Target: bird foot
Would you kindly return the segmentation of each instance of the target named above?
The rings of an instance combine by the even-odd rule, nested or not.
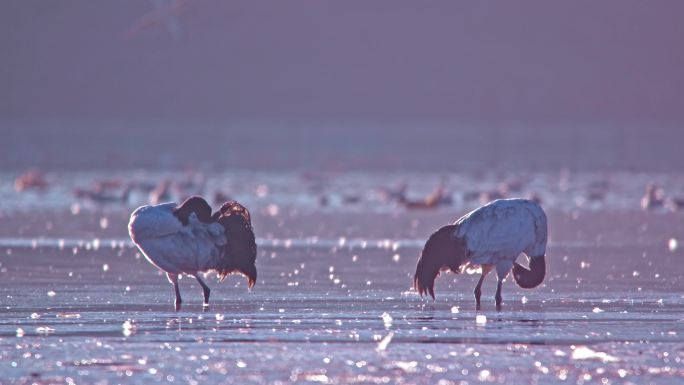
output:
[[[183,303],[179,302],[175,302],[175,311],[180,311],[181,309],[181,304]]]

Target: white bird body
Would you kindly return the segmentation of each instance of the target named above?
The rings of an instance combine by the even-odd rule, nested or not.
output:
[[[515,261],[522,252],[532,259],[545,255],[547,240],[547,220],[544,212],[539,205],[531,201],[523,199],[501,199],[489,203],[463,216],[455,222],[456,228],[454,232],[454,237],[465,242],[465,262],[476,265],[495,265],[498,275],[505,277],[512,268]]]
[[[248,277],[248,287],[251,288],[256,282],[257,273],[255,264],[257,249],[249,211],[236,201],[225,202],[213,215],[209,205],[203,198],[193,195],[180,204],[170,203],[143,206],[135,210],[131,215],[128,227],[130,237],[149,262],[167,273],[167,277],[174,287],[176,298],[176,309],[180,309],[181,299],[178,281],[179,275],[186,274],[195,277],[202,287],[204,295],[204,304],[208,305],[210,290],[198,275],[199,272],[216,271],[221,280],[231,273],[240,273]]]
[[[177,206],[174,202],[155,205],[143,206],[134,211],[129,222],[129,234],[134,242],[150,262],[165,272],[173,274],[187,274],[194,275],[199,272],[209,271],[218,267],[222,252],[221,248],[226,244],[226,238],[223,227],[217,223],[206,224],[199,221],[195,212],[189,215],[187,227],[172,213]]]
[[[497,309],[501,306],[501,288],[503,281],[512,269],[516,284],[523,288],[532,288],[541,284],[545,275],[545,257],[547,241],[547,218],[542,208],[535,202],[524,199],[500,199],[489,203],[461,217],[452,225],[443,226],[430,236],[420,256],[414,277],[414,285],[420,294],[429,293],[434,299],[434,281],[441,271],[449,270],[458,273],[469,265],[482,265],[482,275],[474,291],[478,309],[480,305],[480,289],[484,278],[492,269],[496,269],[498,280],[496,299]],[[529,258],[529,270],[515,262],[522,252]]]

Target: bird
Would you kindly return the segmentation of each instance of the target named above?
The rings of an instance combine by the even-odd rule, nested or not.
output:
[[[126,185],[120,193],[114,193],[110,190],[109,185],[96,183],[92,188],[74,188],[74,195],[75,197],[89,200],[97,204],[122,203],[128,203],[132,189],[132,186]]]
[[[495,189],[482,191],[479,196],[479,200],[482,205],[488,202],[500,199],[505,199],[507,192],[505,185],[500,185]]]
[[[37,169],[30,169],[15,179],[15,190],[18,192],[23,192],[32,189],[43,191],[48,187],[48,183],[43,172]]]
[[[168,180],[163,180],[151,191],[150,191],[148,200],[151,204],[155,205],[164,202],[168,201],[171,197],[171,182]]]
[[[237,201],[227,201],[215,213],[205,199],[199,196],[191,196],[180,204],[168,203],[140,206],[131,215],[128,227],[130,238],[149,262],[165,272],[175,291],[175,309],[180,311],[182,300],[177,278],[182,274],[194,277],[203,289],[204,307],[209,305],[210,289],[199,276],[200,272],[215,271],[222,282],[228,274],[237,273],[246,276],[250,290],[254,286],[257,276],[256,262],[257,248],[249,211]]]
[[[476,302],[476,309],[480,309],[481,286],[486,275],[492,270],[496,270],[498,281],[495,299],[497,310],[501,310],[502,299],[501,295],[502,283],[512,269],[515,282],[522,288],[534,288],[543,282],[546,269],[545,259],[547,240],[547,218],[540,205],[530,200],[518,198],[496,200],[478,208],[461,217],[452,224],[441,227],[429,237],[420,255],[414,277],[414,287],[421,296],[427,293],[434,299],[434,281],[441,271],[451,271],[458,274],[467,267],[480,265],[483,271],[474,291]],[[522,252],[529,259],[529,270],[515,261]]]
[[[399,196],[398,201],[402,206],[408,209],[434,209],[443,206],[451,205],[453,202],[451,195],[445,192],[444,183],[443,178],[431,193],[422,199],[418,200],[413,200],[409,199],[403,194]]]
[[[670,210],[675,212],[684,209],[684,198],[680,197],[672,197],[667,199],[665,204]]]
[[[521,193],[526,184],[526,179],[522,178],[511,178],[506,181],[502,183],[499,189],[502,191],[517,193]]]
[[[662,208],[665,204],[665,195],[663,189],[654,184],[648,184],[646,187],[645,193],[640,202],[641,208],[644,210],[649,210]]]
[[[406,198],[406,192],[408,188],[408,184],[405,182],[401,182],[395,187],[381,187],[379,190],[379,194],[382,200],[386,202],[395,201],[400,201]]]
[[[534,191],[527,193],[526,199],[527,199],[537,204],[541,205],[541,204],[543,201],[541,196],[538,192]]]
[[[610,184],[607,178],[591,182],[588,187],[586,196],[588,201],[593,202],[600,202],[604,201],[610,189]]]
[[[182,34],[182,30],[179,18],[187,11],[188,5],[188,0],[152,0],[155,9],[146,14],[141,17],[125,32],[124,37],[130,39],[139,35],[145,30],[150,29],[159,25],[164,25],[166,29],[174,39],[179,40]]]
[[[215,190],[213,194],[213,200],[215,203],[224,202],[232,200],[228,194],[221,190]]]

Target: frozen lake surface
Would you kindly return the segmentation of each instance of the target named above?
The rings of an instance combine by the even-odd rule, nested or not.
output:
[[[98,206],[76,200],[68,193],[74,185],[89,183],[92,174],[69,174],[63,183],[44,193],[17,194],[7,184],[0,186],[7,193],[0,231],[0,384],[232,383],[241,384],[283,383],[436,384],[507,383],[558,384],[680,384],[684,379],[684,252],[679,245],[684,239],[684,216],[677,212],[641,212],[638,207],[642,178],[612,176],[608,202],[554,201],[555,182],[551,176],[535,175],[531,180],[548,204],[550,235],[547,279],[541,288],[523,291],[509,280],[503,285],[504,311],[494,311],[495,278],[489,276],[483,287],[483,308],[476,313],[472,292],[478,275],[446,275],[437,280],[437,301],[422,299],[410,287],[417,257],[424,240],[434,228],[456,218],[473,206],[457,194],[453,205],[430,211],[410,211],[378,200],[373,191],[379,185],[396,183],[397,179],[370,176],[344,177],[301,184],[329,194],[331,203],[317,210],[315,194],[298,192],[297,180],[252,177],[252,187],[235,193],[252,211],[259,241],[258,282],[250,293],[243,277],[231,276],[225,282],[207,281],[212,290],[211,307],[202,308],[201,289],[192,278],[180,280],[184,303],[181,312],[173,311],[173,290],[167,279],[133,249],[126,238],[126,218],[135,204]],[[487,178],[480,184],[468,183],[469,188],[485,189],[493,183]],[[662,183],[681,186],[682,178],[670,177]],[[576,187],[562,194],[583,196],[583,190]],[[574,186],[589,186],[593,179],[590,175]],[[360,202],[345,201],[345,194],[360,196]],[[231,186],[231,177],[210,183]],[[425,185],[412,192],[419,195],[431,189]]]

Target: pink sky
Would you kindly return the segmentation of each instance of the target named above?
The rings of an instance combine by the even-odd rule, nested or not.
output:
[[[126,39],[126,32],[155,7],[149,1],[25,0],[0,2],[0,118],[131,119],[200,119],[216,120],[249,119],[393,120],[410,119],[478,121],[633,121],[684,122],[684,1],[502,1],[498,2],[416,1],[190,1],[178,20],[181,32],[176,39],[164,26],[156,25]]]

